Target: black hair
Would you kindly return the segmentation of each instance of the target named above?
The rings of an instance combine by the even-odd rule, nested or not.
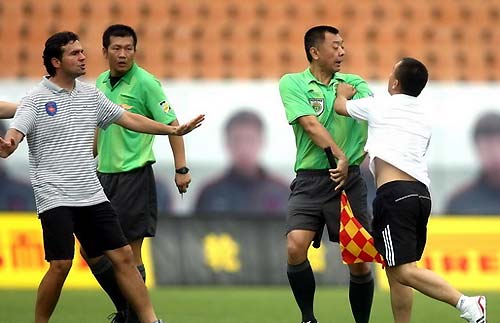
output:
[[[335,35],[339,34],[339,30],[335,27],[324,25],[319,25],[321,26],[316,26],[309,29],[306,33],[304,37],[304,43],[306,55],[309,62],[312,62],[312,57],[310,53],[311,47],[316,47],[325,40],[325,33],[331,33]]]
[[[71,42],[79,40],[79,36],[73,32],[67,31],[56,33],[49,37],[45,43],[45,47],[43,53],[43,62],[47,72],[52,77],[56,75],[56,70],[51,61],[53,57],[61,60],[63,55],[63,51],[62,47],[66,45]]]
[[[428,71],[424,64],[416,59],[409,57],[405,57],[401,59],[400,63],[395,72],[395,78],[399,81],[401,89],[401,93],[416,97],[420,94],[424,87],[425,87],[428,80]]]
[[[104,32],[102,36],[102,44],[103,48],[108,49],[109,46],[111,42],[111,37],[132,37],[133,39],[133,43],[134,49],[136,49],[137,41],[137,37],[136,33],[132,27],[126,25],[120,24],[115,24],[110,26],[104,31]]]
[[[490,111],[483,114],[477,121],[474,128],[474,140],[477,141],[479,137],[496,135],[500,135],[500,113],[498,112]]]
[[[252,111],[248,110],[240,110],[231,116],[226,123],[225,128],[226,136],[232,127],[236,125],[247,124],[251,124],[256,126],[260,132],[262,131],[264,126],[261,117],[256,113]]]

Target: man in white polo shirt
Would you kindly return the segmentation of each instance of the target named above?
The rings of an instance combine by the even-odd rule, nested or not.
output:
[[[39,286],[35,311],[35,323],[46,323],[54,311],[65,280],[71,267],[74,254],[74,235],[90,257],[96,257],[104,254],[112,261],[118,283],[125,296],[143,323],[160,322],[153,309],[146,287],[134,263],[132,251],[123,233],[117,216],[110,204],[96,175],[93,153],[94,134],[97,127],[104,128],[114,123],[135,131],[156,134],[183,135],[198,127],[203,120],[203,114],[182,126],[169,126],[126,111],[106,98],[104,94],[92,86],[77,80],[86,70],[86,59],[78,36],[71,32],[61,32],[53,35],[46,41],[43,56],[44,64],[49,74],[23,99],[18,107],[10,128],[5,135],[5,139],[0,137],[0,157],[5,158],[14,152],[23,138],[28,137],[30,176],[35,195],[37,211],[42,226],[45,256],[50,265]]]
[[[460,310],[462,318],[471,323],[486,323],[486,300],[484,296],[468,297],[457,291],[443,279],[431,271],[416,266],[416,261],[420,260],[426,243],[427,224],[431,209],[431,200],[428,188],[430,182],[425,157],[431,136],[431,126],[423,106],[417,98],[427,83],[428,75],[426,67],[416,59],[404,58],[394,65],[387,87],[391,97],[379,99],[371,97],[350,101],[356,90],[346,83],[338,84],[336,100],[334,104],[335,111],[339,114],[368,122],[368,138],[365,148],[370,157],[370,170],[374,174],[377,188],[376,196],[373,205],[373,236],[375,245],[386,261],[387,265],[386,272],[390,285],[392,309],[395,323],[406,323],[410,321],[413,297],[412,287],[430,297],[450,304]]]

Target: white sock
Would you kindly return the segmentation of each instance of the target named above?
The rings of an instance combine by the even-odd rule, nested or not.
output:
[[[461,295],[460,299],[458,301],[457,305],[455,307],[462,312],[464,311],[464,305],[468,298],[467,296],[463,295]]]

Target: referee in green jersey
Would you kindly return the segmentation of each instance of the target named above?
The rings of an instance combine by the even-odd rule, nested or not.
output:
[[[145,281],[146,273],[141,255],[141,249],[144,238],[155,236],[157,221],[157,199],[155,181],[152,165],[156,160],[152,148],[155,136],[135,132],[116,125],[112,125],[105,130],[99,130],[97,136],[98,176],[106,194],[119,217],[124,233],[132,248],[136,265]],[[137,38],[135,31],[131,27],[124,25],[111,25],[103,32],[103,53],[109,64],[109,70],[101,74],[96,81],[96,86],[113,102],[121,105],[130,112],[142,115],[159,122],[171,125],[178,125],[177,117],[171,107],[159,81],[151,74],[137,65],[135,61]],[[114,322],[139,322],[135,313],[127,309],[126,301],[114,281],[112,268],[108,260],[104,257],[89,260],[89,264],[96,278],[112,300],[117,309]],[[186,162],[183,138],[179,136],[169,136],[170,145],[173,153],[176,172],[175,181],[179,193],[186,193],[191,177]]]
[[[353,85],[357,91],[355,98],[367,97],[372,94],[365,81],[356,75],[339,73],[345,52],[342,38],[336,28],[329,26],[316,26],[306,32],[304,42],[307,59],[311,63],[304,72],[283,75],[279,83],[279,88],[287,119],[294,132],[297,149],[295,167],[296,176],[291,185],[287,219],[287,245],[288,259],[287,274],[292,291],[302,314],[302,322],[317,323],[313,309],[315,286],[315,279],[307,257],[308,248],[314,240],[320,239],[325,224],[331,241],[339,242],[340,194],[343,189],[348,195],[354,214],[366,229],[370,229],[370,220],[367,213],[366,185],[360,174],[359,166],[365,156],[364,147],[367,137],[367,124],[336,114],[333,108],[337,83],[344,82]],[[354,319],[358,323],[368,323],[370,316],[374,287],[370,263],[349,264],[350,277],[349,298]],[[337,167],[334,171],[335,183],[330,179],[328,169],[330,168],[324,149],[329,147],[337,161]]]

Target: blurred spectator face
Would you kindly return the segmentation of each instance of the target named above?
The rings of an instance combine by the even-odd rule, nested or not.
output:
[[[500,185],[500,133],[498,134],[494,134],[479,136],[476,139],[476,145],[479,159],[483,172],[486,176],[488,181],[496,183]]]
[[[485,175],[487,181],[496,186],[500,186],[500,113],[496,112],[489,112],[482,115],[476,123],[474,130],[474,141],[477,151],[482,173]]]
[[[258,126],[252,123],[235,123],[228,129],[227,136],[227,146],[233,166],[240,169],[246,169],[250,170],[258,168],[259,158],[263,142],[261,130]]]
[[[110,44],[107,49],[105,47],[103,50],[104,56],[108,61],[110,69],[111,76],[119,76],[123,75],[130,70],[134,62],[136,52],[134,46],[134,41],[132,36],[121,37],[115,36],[110,36]]]

